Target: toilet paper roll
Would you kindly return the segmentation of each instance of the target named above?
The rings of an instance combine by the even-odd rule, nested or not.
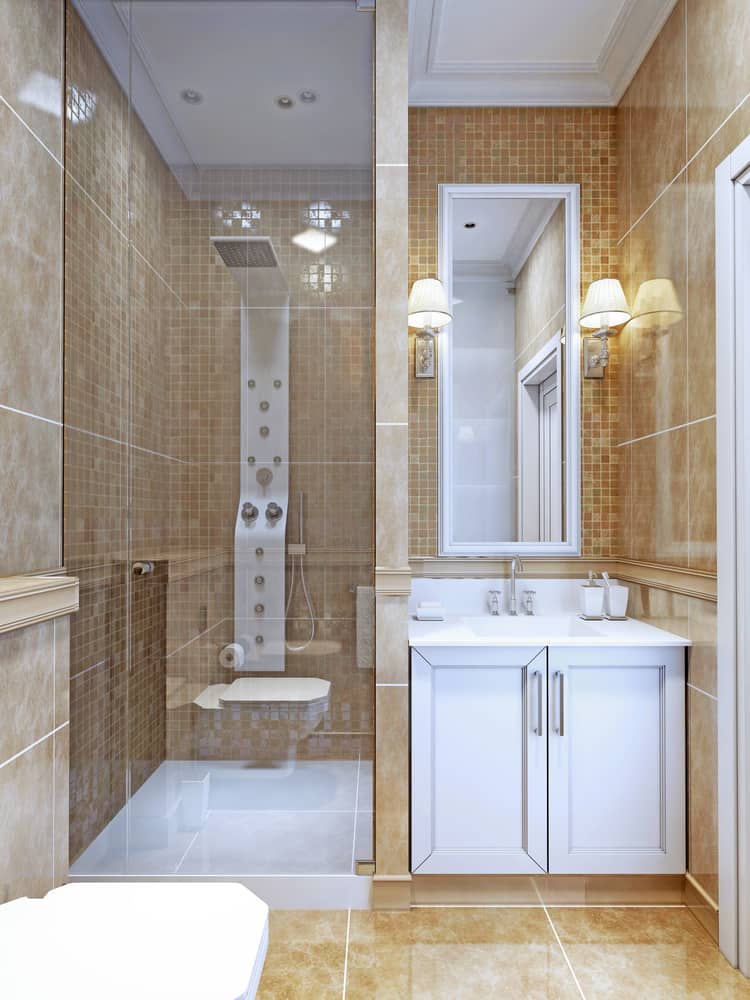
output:
[[[245,661],[245,652],[242,646],[238,643],[230,643],[223,647],[219,654],[219,663],[226,669],[241,670]]]

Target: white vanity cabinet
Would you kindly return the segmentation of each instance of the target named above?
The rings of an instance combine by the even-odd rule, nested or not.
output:
[[[547,768],[546,709],[547,664],[545,647],[479,648],[412,650],[412,870],[424,874],[537,874],[545,870],[547,855]]]
[[[672,647],[578,648],[552,648],[548,652],[550,728],[549,733],[549,871],[554,873],[629,874],[664,874],[685,872],[685,649]]]
[[[665,646],[482,646],[412,647],[412,872],[420,874],[674,874],[685,871],[684,648]]]

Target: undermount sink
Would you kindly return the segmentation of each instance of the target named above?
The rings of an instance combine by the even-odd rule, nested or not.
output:
[[[604,634],[595,624],[573,615],[551,616],[506,616],[462,617],[460,621],[470,628],[473,633],[484,638],[496,637],[500,639],[520,636],[548,641],[550,636],[593,638]]]

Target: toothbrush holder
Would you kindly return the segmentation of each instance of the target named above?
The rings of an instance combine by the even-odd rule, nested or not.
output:
[[[580,587],[581,614],[586,618],[594,618],[599,619],[603,617],[604,609],[604,588],[600,586],[585,584]]]
[[[606,613],[609,617],[616,618],[626,618],[629,595],[629,588],[620,584],[610,583],[609,587],[604,588],[606,593],[605,608]]]

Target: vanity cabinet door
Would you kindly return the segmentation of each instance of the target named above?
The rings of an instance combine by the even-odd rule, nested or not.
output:
[[[685,872],[684,650],[680,648],[561,648],[549,648],[549,873],[592,874],[664,874]]]
[[[547,869],[547,768],[546,649],[537,647],[511,648],[437,648],[412,649],[412,871],[424,874],[537,874]]]

